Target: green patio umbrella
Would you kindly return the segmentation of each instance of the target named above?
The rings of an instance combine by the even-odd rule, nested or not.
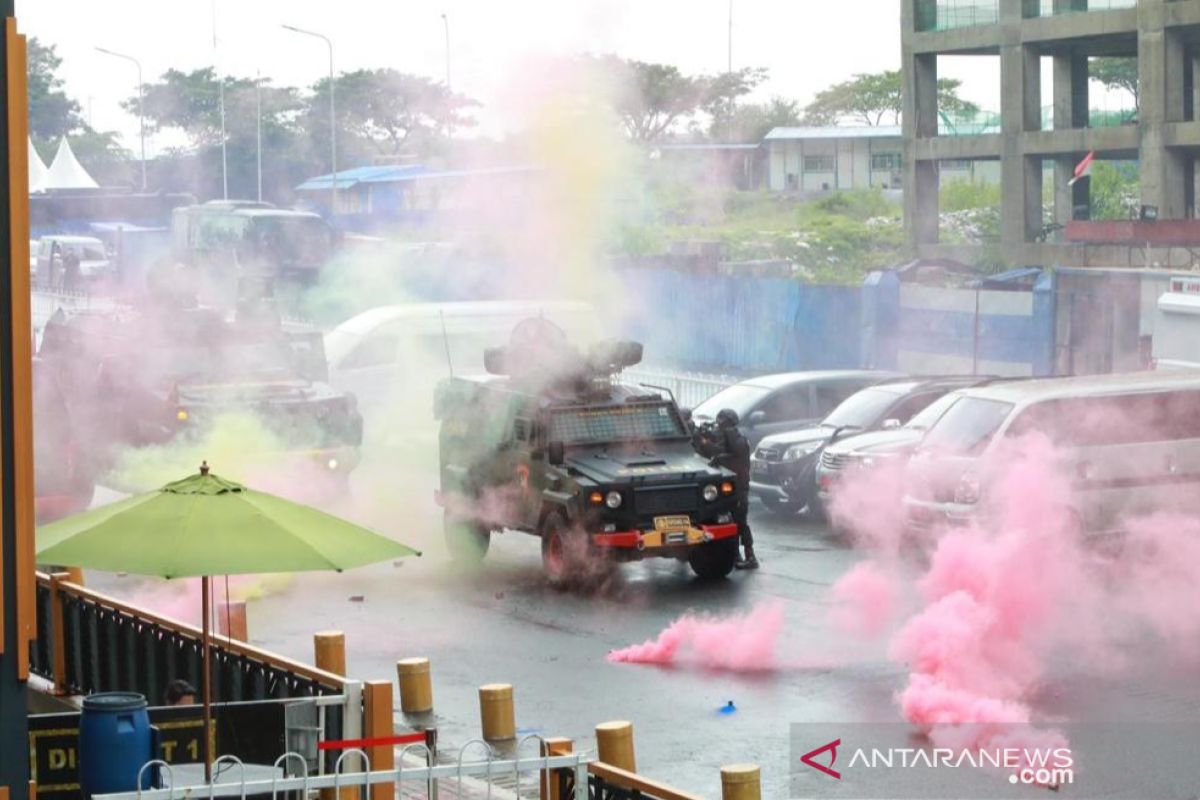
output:
[[[404,556],[421,554],[415,549],[313,508],[253,490],[210,473],[206,462],[198,473],[155,490],[48,524],[37,531],[38,562],[43,563],[171,578],[198,577],[202,579],[202,626],[204,730],[209,728],[211,716],[210,679],[210,577],[222,575],[334,570],[339,571]],[[205,735],[205,776],[210,779],[211,756],[209,738]]]

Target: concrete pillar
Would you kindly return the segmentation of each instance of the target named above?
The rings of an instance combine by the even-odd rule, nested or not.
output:
[[[1186,215],[1187,193],[1185,184],[1187,172],[1182,154],[1165,149],[1164,128],[1166,123],[1182,119],[1184,111],[1182,70],[1184,66],[1184,48],[1176,33],[1165,29],[1165,0],[1140,0],[1137,7],[1138,26],[1139,116],[1141,139],[1139,154],[1142,204],[1157,207],[1159,219],[1179,219]]]
[[[1059,130],[1089,127],[1088,57],[1084,54],[1071,52],[1053,57],[1053,87],[1054,129]],[[1055,222],[1065,226],[1072,218],[1090,218],[1088,182],[1082,181],[1070,186],[1076,164],[1085,156],[1084,152],[1057,157],[1054,162],[1054,204]]]
[[[932,137],[938,135],[937,80],[937,56],[930,54],[915,55],[906,40],[902,44],[904,63],[902,126],[904,131],[904,192],[905,226],[913,246],[936,243],[938,239],[938,174],[936,162],[917,160],[915,137]]]
[[[632,773],[636,773],[636,763],[632,723],[627,721],[612,721],[597,725],[595,731],[599,761]]]
[[[722,800],[761,800],[761,769],[755,764],[737,764],[722,767],[720,771],[722,786]]]
[[[401,708],[404,713],[425,713],[433,710],[433,697],[431,680],[430,663],[428,658],[407,658],[397,662],[398,681],[401,698]]]
[[[513,693],[513,687],[508,684],[488,684],[479,688],[482,737],[485,741],[501,741],[514,739],[516,735]]]
[[[1000,52],[1002,92],[1001,108],[1003,140],[1001,170],[1001,233],[1003,246],[1011,253],[1019,253],[1022,245],[1031,240],[1041,227],[1041,162],[1025,158],[1023,151],[1023,133],[1041,128],[1040,55],[1034,47],[1021,44],[1022,0],[1000,0],[1000,24],[1003,28]],[[1036,179],[1037,185],[1030,185]]]

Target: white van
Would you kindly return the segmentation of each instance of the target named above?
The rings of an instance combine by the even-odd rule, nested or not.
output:
[[[595,339],[599,329],[597,314],[591,305],[579,302],[478,301],[435,304],[411,304],[380,307],[355,316],[330,331],[325,338],[330,380],[335,387],[356,395],[369,429],[372,420],[385,410],[389,417],[406,410],[432,415],[432,390],[438,381],[452,374],[459,375],[484,373],[484,349],[506,344],[513,327],[524,318],[542,317],[562,328],[571,342],[583,345]]]
[[[1008,445],[1027,433],[1041,432],[1055,444],[1058,466],[1072,476],[1072,494],[1064,499],[1081,529],[1091,532],[1118,530],[1124,517],[1191,506],[1200,495],[1200,372],[1146,372],[1000,383],[965,390],[930,428],[909,464],[905,508],[910,527],[921,529],[964,523],[990,515],[989,502],[997,501],[993,487]]]

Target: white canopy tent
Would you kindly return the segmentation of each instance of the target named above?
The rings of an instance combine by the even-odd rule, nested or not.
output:
[[[74,154],[65,135],[61,140],[55,157],[47,172],[41,188],[46,190],[55,189],[73,189],[98,188],[98,184],[79,163]]]
[[[29,153],[28,158],[29,167],[28,171],[29,175],[29,193],[42,192],[48,169],[42,160],[30,138],[28,142]]]

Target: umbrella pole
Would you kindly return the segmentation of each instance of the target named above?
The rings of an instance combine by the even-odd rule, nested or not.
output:
[[[212,763],[211,740],[211,690],[210,635],[210,577],[202,576],[202,669],[203,717],[202,738],[205,782],[210,784],[212,779],[211,770]]]

